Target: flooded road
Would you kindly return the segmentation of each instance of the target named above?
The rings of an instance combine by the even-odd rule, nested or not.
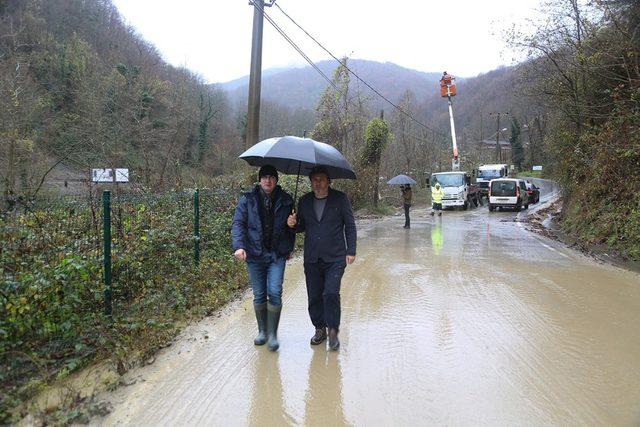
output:
[[[255,321],[249,297],[220,318],[206,320],[192,329],[190,337],[174,345],[140,373],[140,381],[115,393],[113,414],[98,422],[107,425],[374,425],[640,425],[640,275],[598,263],[555,242],[528,232],[512,212],[488,212],[487,206],[468,211],[445,212],[442,218],[430,217],[424,209],[412,212],[412,229],[404,230],[401,216],[360,225],[357,262],[347,268],[342,287],[341,349],[331,353],[323,346],[311,347],[308,340],[314,331],[307,314],[302,260],[296,260],[287,265],[279,353],[270,353],[265,347],[254,347]]]

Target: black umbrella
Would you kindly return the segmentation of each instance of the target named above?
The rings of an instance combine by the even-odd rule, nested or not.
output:
[[[417,182],[407,175],[401,174],[390,179],[387,183],[387,184],[396,185],[408,185],[406,184],[412,185],[417,184]]]
[[[298,178],[301,173],[307,175],[314,166],[324,166],[328,170],[329,176],[333,179],[343,178],[348,179],[356,179],[356,175],[348,162],[338,150],[330,145],[307,138],[302,138],[294,136],[285,136],[267,139],[257,143],[239,156],[253,166],[273,165],[279,171],[286,174],[297,174]],[[297,197],[298,180],[296,182],[296,188],[294,196],[294,204]]]

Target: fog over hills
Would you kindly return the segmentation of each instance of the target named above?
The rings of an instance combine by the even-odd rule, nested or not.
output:
[[[310,66],[300,68],[263,70],[261,99],[277,102],[293,109],[299,108],[314,109],[328,83],[317,71]],[[383,63],[365,60],[353,59],[348,61],[348,66],[364,80],[379,91],[393,102],[397,101],[403,92],[408,89],[414,92],[418,99],[437,90],[441,72],[427,73],[409,69],[389,62]],[[246,103],[248,86],[248,76],[218,85],[228,92],[232,103],[236,105]],[[321,71],[330,78],[339,64],[333,60],[325,60],[316,64]],[[364,95],[375,97],[373,105],[379,103],[378,97],[368,88],[352,76],[352,82],[355,88],[359,85]]]
[[[414,94],[417,110],[413,113],[417,119],[444,132],[449,133],[449,123],[447,103],[440,97],[439,84],[442,72],[423,72],[406,68],[390,62],[383,63],[374,61],[354,59],[348,61],[348,66],[363,79],[391,101],[397,104],[405,91],[410,90]],[[474,77],[456,77],[458,93],[454,100],[454,110],[460,138],[484,139],[495,135],[495,124],[488,114],[493,111],[509,111],[516,107],[513,91],[514,67],[503,67]],[[305,111],[309,114],[314,111],[323,92],[329,84],[319,73],[310,66],[299,68],[263,70],[261,99],[265,102],[279,104],[291,111]],[[241,111],[245,111],[248,93],[248,75],[238,79],[217,85],[227,92],[232,105]],[[360,89],[363,95],[369,97],[371,108],[376,111],[383,109],[387,115],[393,111],[393,107],[352,76],[351,87]],[[338,64],[333,59],[316,63],[326,76],[331,78]],[[452,72],[455,76],[455,70],[446,70]]]

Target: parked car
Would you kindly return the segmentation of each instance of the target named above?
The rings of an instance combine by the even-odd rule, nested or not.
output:
[[[525,181],[521,179],[509,178],[491,179],[489,186],[489,210],[493,211],[497,208],[501,209],[506,208],[511,208],[520,211],[523,207],[527,210],[529,203],[529,195],[528,195]]]
[[[528,197],[529,195],[529,203],[531,204],[539,203],[540,193],[539,187],[529,181],[525,181]]]

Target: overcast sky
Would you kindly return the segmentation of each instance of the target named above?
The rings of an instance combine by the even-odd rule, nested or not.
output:
[[[441,72],[445,70],[455,75],[469,77],[512,63],[517,54],[508,51],[502,39],[501,30],[532,16],[541,0],[468,0],[451,2],[424,0],[366,1],[361,0],[277,0],[277,4],[337,57],[347,55],[353,58],[392,62],[405,67],[427,72]],[[249,73],[253,7],[245,0],[113,0],[125,19],[145,38],[156,46],[167,61],[175,65],[184,66],[201,75],[211,83],[229,81]],[[264,20],[263,69],[307,64],[301,56]],[[285,17],[276,6],[265,10],[314,62],[330,58],[310,40]]]

